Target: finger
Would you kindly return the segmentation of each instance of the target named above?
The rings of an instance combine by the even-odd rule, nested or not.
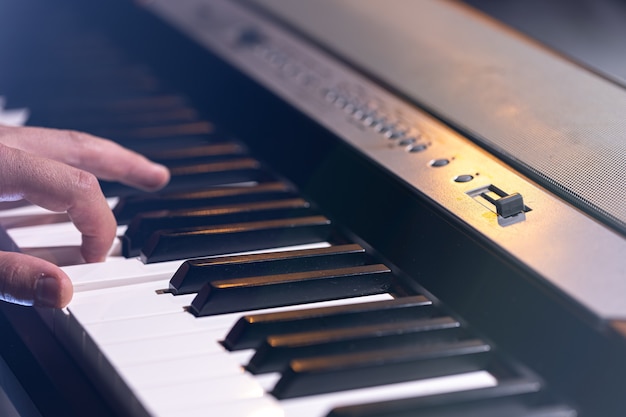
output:
[[[162,188],[169,180],[169,172],[166,167],[152,162],[143,156],[125,148],[109,140],[76,131],[28,127],[20,128],[0,127],[0,142],[8,146],[58,161],[89,172],[102,179],[121,182],[134,187],[146,190],[154,190]]]
[[[0,299],[11,302],[26,305],[32,305],[43,307],[63,308],[71,301],[73,293],[72,283],[68,276],[58,267],[44,260],[19,253],[7,252],[0,252]]]
[[[115,237],[116,223],[112,213],[101,191],[97,180],[92,174],[55,161],[43,158],[15,149],[0,144],[0,161],[2,161],[2,175],[0,179],[0,195],[8,199],[23,198],[32,203],[53,211],[60,212],[67,211],[70,218],[82,235],[81,253],[87,262],[96,262],[104,259]]]

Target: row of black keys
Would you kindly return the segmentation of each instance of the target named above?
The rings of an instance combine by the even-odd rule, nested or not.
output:
[[[157,195],[141,194],[116,184],[102,184],[105,194],[123,196],[115,211],[118,222],[129,225],[122,242],[125,256],[141,256],[146,263],[323,241],[335,243],[332,247],[261,255],[246,255],[187,260],[171,280],[170,289],[174,294],[199,293],[189,309],[196,315],[219,314],[236,310],[238,305],[253,309],[388,292],[394,287],[394,274],[359,247],[338,236],[327,219],[293,189],[251,158],[240,143],[223,139],[180,95],[170,93],[149,71],[121,59],[116,49],[103,48],[100,37],[74,36],[55,26],[50,37],[37,38],[34,42],[55,42],[54,36],[60,37],[65,49],[42,47],[50,56],[39,56],[23,68],[37,68],[37,61],[49,63],[44,77],[40,72],[24,73],[36,96],[24,93],[23,100],[33,108],[33,124],[84,130],[111,138],[170,167],[173,177],[167,189]],[[492,416],[561,417],[574,415],[572,409],[553,403],[535,378],[502,358],[497,351],[421,295],[382,302],[243,317],[222,342],[230,350],[253,348],[256,352],[246,369],[254,373],[281,371],[282,377],[272,393],[280,399],[486,369],[499,379],[498,387],[450,394],[335,409],[331,416]]]
[[[479,416],[572,417],[577,414],[572,408],[554,401],[545,391],[537,378],[504,358],[492,347],[422,295],[396,298],[392,300],[264,314],[253,314],[242,317],[229,332],[222,343],[229,350],[254,349],[254,354],[245,368],[254,375],[278,371],[281,376],[271,395],[283,399],[355,389],[483,370],[490,372],[499,382],[495,387],[422,398],[414,398],[341,408],[332,411],[330,416]]]

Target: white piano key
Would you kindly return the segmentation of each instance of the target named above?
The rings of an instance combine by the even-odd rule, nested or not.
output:
[[[178,402],[176,407],[157,410],[152,410],[155,417],[195,417],[220,416],[245,417],[284,417],[284,412],[279,404],[273,397],[267,395],[259,398],[244,399],[231,402],[216,404],[207,403],[205,404],[195,404],[191,405]]]
[[[7,126],[23,126],[27,121],[30,116],[30,112],[28,108],[10,109],[8,110],[0,108],[0,124]]]
[[[186,357],[202,355],[209,356],[216,353],[226,353],[225,348],[214,339],[210,339],[205,333],[188,333],[182,334],[168,335],[161,337],[136,340],[110,344],[104,343],[99,343],[99,348],[102,353],[119,367],[149,363],[182,357]]]
[[[188,333],[193,333],[210,336],[218,334],[220,341],[241,316],[252,313],[256,314],[294,310],[304,308],[322,307],[358,303],[387,300],[393,298],[388,294],[379,294],[375,295],[350,298],[308,304],[273,308],[197,318],[186,311],[178,310],[165,314],[158,314],[113,321],[105,320],[91,321],[91,298],[85,300],[77,308],[78,300],[72,301],[69,308],[71,312],[92,337],[104,345],[153,338],[172,336]],[[110,292],[98,301],[107,302]],[[83,317],[83,310],[87,310],[87,317]]]
[[[38,216],[47,216],[51,214],[56,214],[56,212],[25,202],[21,206],[19,202],[11,202],[11,204],[6,204],[0,203],[0,222],[1,224],[3,219],[18,217],[32,217],[33,220],[31,224],[33,226],[38,224],[37,221]],[[106,198],[109,207],[114,207],[120,199],[116,197]]]
[[[164,387],[132,387],[138,398],[145,404],[149,404],[151,408],[161,410],[170,410],[176,408],[178,404],[187,404],[188,406],[221,404],[241,400],[257,398],[262,398],[265,394],[261,386],[249,375],[242,372],[241,374],[212,379],[182,383]],[[211,413],[211,409],[207,408],[207,413]]]
[[[42,225],[30,226],[8,229],[7,232],[16,244],[21,248],[46,247],[69,246],[80,246],[82,239],[82,235],[76,228],[73,223],[66,222],[57,223]],[[119,226],[117,229],[117,235],[124,234],[126,226]]]
[[[98,322],[121,320],[183,311],[184,307],[189,305],[195,296],[195,294],[177,296],[167,293],[157,295],[157,291],[167,288],[169,280],[164,280],[129,286],[107,288],[97,291],[89,291],[76,294],[68,308],[71,313],[79,316],[82,324]]]
[[[72,280],[75,292],[91,291],[99,289],[151,282],[169,280],[184,261],[175,261],[149,264],[145,264],[138,258],[131,258],[113,257],[108,259],[104,263],[90,264],[72,265],[62,268]]]
[[[126,365],[122,367],[117,367],[120,375],[133,387],[150,388],[166,387],[183,383],[240,375],[244,374],[244,370],[226,351],[204,355],[187,356],[155,361],[147,363]],[[111,361],[113,366],[118,365]]]

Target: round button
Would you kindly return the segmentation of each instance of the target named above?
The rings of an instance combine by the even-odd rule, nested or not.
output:
[[[330,89],[323,91],[324,97],[327,101],[333,103],[338,97],[337,91]]]
[[[447,165],[451,162],[447,159],[438,159],[431,161],[430,166],[435,167],[442,167]]]
[[[338,96],[334,102],[335,106],[339,108],[344,108],[345,106],[348,102],[345,97],[341,96]]]
[[[376,113],[372,113],[368,115],[363,119],[363,124],[368,127],[371,127],[378,123],[379,117]]]
[[[463,174],[465,175],[460,175],[454,178],[454,181],[458,183],[465,183],[473,180],[475,178],[471,175],[467,175]]]
[[[365,110],[361,108],[357,108],[352,115],[356,120],[364,120],[367,116],[367,114]]]
[[[409,138],[404,138],[399,141],[398,144],[400,146],[406,146],[414,144],[417,140],[415,137],[407,137]]]
[[[408,151],[412,153],[416,153],[424,151],[427,149],[427,145],[422,143],[418,144],[412,145],[408,148]]]
[[[384,135],[386,137],[391,140],[400,138],[404,136],[404,132],[400,130],[398,130],[394,128],[391,128],[385,132]]]

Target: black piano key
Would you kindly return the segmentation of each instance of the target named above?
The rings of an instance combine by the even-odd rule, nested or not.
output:
[[[134,217],[122,238],[122,254],[126,257],[138,256],[142,248],[151,235],[160,230],[169,230],[192,227],[207,227],[219,225],[296,217],[310,216],[318,213],[310,209],[310,204],[302,199],[285,199],[266,202],[258,202],[191,210],[165,211],[142,213]]]
[[[331,225],[329,220],[323,216],[304,217],[231,224],[202,228],[190,228],[185,230],[159,231],[153,234],[142,249],[140,256],[144,263],[150,263],[205,256],[221,255],[225,254],[320,242],[327,241],[331,234]]]
[[[227,335],[222,343],[226,348],[232,351],[259,347],[262,341],[271,335],[276,335],[299,332],[329,329],[342,329],[361,324],[371,324],[394,323],[422,318],[433,317],[440,313],[433,307],[432,302],[422,295],[418,295],[390,300],[317,308],[313,308],[273,313],[247,315],[239,319]]]
[[[232,203],[268,200],[283,198],[292,198],[297,196],[291,187],[285,183],[279,182],[267,182],[252,186],[225,186],[212,188],[208,187],[200,191],[194,191],[174,193],[164,193],[152,194],[148,193],[131,195],[122,198],[112,210],[119,224],[127,224],[137,213],[159,210],[182,209],[188,209],[208,206],[223,205]]]
[[[194,121],[194,122],[170,124],[159,126],[137,127],[126,129],[104,129],[96,131],[95,133],[102,136],[114,138],[123,143],[125,139],[135,139],[152,140],[156,138],[201,135],[208,135],[215,132],[215,128],[213,124],[207,121]]]
[[[180,146],[172,147],[168,149],[158,148],[151,146],[147,149],[143,150],[142,154],[153,161],[161,163],[165,165],[172,165],[173,161],[183,160],[188,161],[198,161],[202,158],[209,157],[231,157],[244,155],[247,151],[244,146],[236,142],[224,141],[219,142],[216,141],[202,145],[189,146],[185,147]]]
[[[217,139],[204,135],[198,135],[194,136],[188,136],[172,138],[157,138],[151,141],[139,140],[132,140],[120,141],[115,138],[108,138],[127,148],[138,153],[142,154],[151,159],[149,149],[158,149],[166,152],[172,148],[181,149],[200,147],[214,143]],[[172,158],[171,162],[177,162]],[[194,159],[190,159],[195,165]]]
[[[578,412],[571,406],[554,401],[547,394],[532,391],[513,394],[503,393],[496,387],[459,393],[464,395],[459,399],[457,393],[447,394],[437,396],[391,401],[389,402],[342,407],[331,411],[326,417],[411,417],[415,416],[428,417],[578,417]]]
[[[317,358],[292,360],[272,391],[272,395],[279,399],[291,398],[396,383],[482,370],[488,365],[491,358],[491,347],[480,340],[474,339],[444,345],[408,347],[393,349],[387,349],[355,354],[341,354]]]
[[[137,126],[158,126],[167,123],[188,123],[197,121],[201,118],[196,110],[188,106],[184,107],[162,110],[153,110],[136,112],[118,113],[92,113],[81,115],[61,116],[54,120],[55,126],[71,126],[74,130],[87,131],[102,130],[106,128],[113,128],[118,130],[131,128]]]
[[[349,328],[306,332],[274,336],[270,336],[259,346],[247,365],[245,369],[254,374],[273,372],[279,372],[286,368],[291,360],[349,353],[358,353],[381,349],[407,347],[455,341],[468,337],[466,331],[460,327],[460,323],[450,317],[441,317],[432,319],[416,320],[403,323],[396,323],[377,325],[368,324]]]
[[[186,167],[190,167],[197,172],[201,170],[217,170],[225,168],[214,164],[230,162],[240,164],[244,163],[251,164],[249,155],[244,145],[230,140],[224,139],[223,135],[191,135],[193,136],[155,138],[151,140],[126,140],[122,141],[111,138],[121,145],[141,154],[153,161],[164,165],[171,169],[173,175],[190,175],[185,171]],[[258,167],[259,163],[254,163],[252,167]]]
[[[33,102],[42,109],[41,113],[48,115],[53,118],[58,117],[62,117],[70,112],[80,117],[89,117],[95,113],[104,113],[123,114],[141,111],[159,111],[182,107],[189,106],[188,99],[184,96],[179,94],[162,92],[154,95],[135,97],[104,98],[97,100],[88,100],[80,99],[70,100],[63,97],[61,100],[54,100],[50,99],[49,101],[38,99]]]
[[[196,316],[203,316],[307,303],[342,298],[384,293],[389,291],[392,284],[392,273],[385,265],[379,264],[369,265],[337,269],[243,278],[211,282],[205,285],[189,307],[189,311]]]
[[[325,269],[362,265],[366,262],[367,257],[363,248],[355,244],[346,244],[312,249],[255,254],[237,255],[214,258],[189,260],[184,262],[170,280],[169,288],[175,294],[184,294],[198,292],[203,285],[211,281],[244,277]]]
[[[239,158],[231,160],[209,163],[205,163],[170,167],[171,179],[161,192],[176,192],[197,189],[204,187],[242,183],[249,183],[267,181],[275,178],[272,174],[262,168],[259,162],[251,158]],[[106,196],[123,196],[136,194],[138,190],[122,184],[109,182],[101,186]]]
[[[172,176],[182,176],[198,174],[209,172],[219,171],[242,167],[247,168],[258,169],[260,164],[252,159],[244,152],[231,153],[227,153],[191,156],[185,158],[175,157],[168,158],[166,154],[162,159],[151,158],[156,162],[160,163],[168,167]],[[194,149],[200,149],[200,147],[195,146]],[[181,151],[186,150],[181,147]]]

